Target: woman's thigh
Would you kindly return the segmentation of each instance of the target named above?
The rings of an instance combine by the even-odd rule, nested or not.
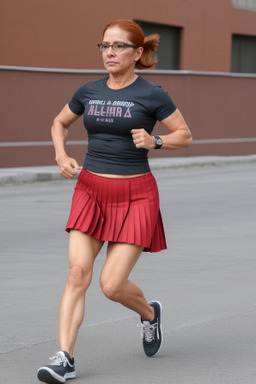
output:
[[[93,264],[96,257],[103,246],[104,242],[96,239],[87,234],[82,232],[78,230],[71,230],[69,237],[69,259],[70,267],[71,269],[74,265],[78,265],[88,271],[88,268],[93,268]]]
[[[132,270],[139,258],[143,250],[143,247],[131,244],[121,243],[109,243],[107,251],[107,258],[101,273],[101,282],[111,281],[116,284],[121,284],[126,282]]]

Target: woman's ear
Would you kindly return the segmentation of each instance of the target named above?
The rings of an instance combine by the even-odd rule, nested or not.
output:
[[[144,48],[142,47],[138,47],[137,49],[136,56],[134,61],[136,62],[141,58]]]

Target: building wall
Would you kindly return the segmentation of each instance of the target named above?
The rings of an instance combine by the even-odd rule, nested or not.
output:
[[[240,155],[256,154],[255,105],[256,76],[244,76],[238,77],[230,75],[193,73],[189,72],[183,73],[179,71],[167,73],[159,71],[142,73],[146,79],[156,84],[162,85],[170,94],[185,118],[192,132],[194,141],[189,148],[176,151],[163,150],[159,151],[150,151],[150,157],[159,156],[163,157],[167,156]],[[96,73],[64,73],[9,70],[0,70],[0,80],[2,92],[1,102],[0,167],[34,166],[39,165],[55,165],[53,146],[51,142],[50,129],[53,119],[56,115],[71,98],[76,89],[89,80],[95,80],[106,75],[102,72]],[[68,154],[75,157],[82,164],[86,149],[87,136],[81,118],[70,129],[69,140],[70,144],[67,148]],[[158,123],[153,133],[164,134],[169,133]]]
[[[97,69],[102,68],[101,58],[96,45],[101,39],[102,30],[107,23],[117,18],[127,18],[181,27],[182,32],[180,70],[216,71],[229,72],[231,67],[231,51],[232,33],[238,33],[256,36],[256,12],[232,8],[232,0],[161,0],[157,2],[153,0],[130,0],[128,6],[118,0],[101,1],[71,0],[1,0],[1,36],[5,36],[0,42],[1,60],[1,65],[60,68]]]
[[[256,76],[242,76],[238,77],[222,73],[231,71],[232,34],[256,36],[256,12],[232,7],[232,0],[160,0],[156,2],[152,0],[130,0],[127,5],[118,0],[100,1],[72,0],[1,0],[0,11],[1,16],[0,31],[2,38],[0,42],[1,61],[0,76],[1,87],[0,142],[0,167],[43,165],[54,165],[54,155],[50,134],[50,128],[53,118],[68,101],[77,87],[89,80],[93,80],[103,76],[103,72],[66,73],[34,71],[33,67],[46,68],[63,68],[87,70],[102,70],[101,56],[96,45],[102,38],[102,31],[106,24],[117,18],[124,18],[182,28],[180,54],[180,72],[149,72],[143,76],[154,83],[159,84],[168,90],[181,110],[193,133],[194,142],[190,148],[173,152],[164,150],[151,152],[151,156],[238,155],[252,154],[256,152],[255,100],[256,96]],[[86,133],[80,121],[75,124],[70,133],[68,152],[82,162],[86,147]],[[32,67],[33,71],[6,70],[3,66]],[[212,71],[220,73],[196,73],[190,71]],[[164,133],[158,123],[155,132]]]

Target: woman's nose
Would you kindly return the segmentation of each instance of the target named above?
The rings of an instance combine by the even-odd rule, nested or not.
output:
[[[115,51],[114,51],[112,46],[109,46],[107,50],[107,55],[114,55],[115,53]]]

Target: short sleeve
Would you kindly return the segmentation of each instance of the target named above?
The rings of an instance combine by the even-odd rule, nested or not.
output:
[[[71,100],[68,104],[71,111],[76,114],[78,115],[82,115],[84,112],[85,107],[83,101],[85,89],[84,90],[85,86],[82,86],[75,92]]]
[[[160,121],[166,118],[172,114],[176,109],[176,107],[172,99],[168,93],[160,86],[154,86],[154,88],[151,97],[151,107],[154,114],[158,121]]]

